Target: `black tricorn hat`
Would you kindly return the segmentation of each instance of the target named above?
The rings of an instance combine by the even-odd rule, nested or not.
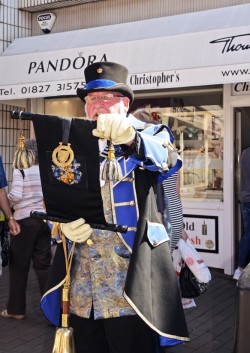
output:
[[[118,92],[130,99],[130,104],[132,103],[134,98],[134,94],[132,90],[126,83],[128,75],[128,71],[126,67],[120,64],[112,62],[96,62],[86,67],[84,71],[86,82],[86,88],[77,88],[77,94],[80,99],[84,101],[84,99],[88,93],[92,92],[101,91],[113,91]]]

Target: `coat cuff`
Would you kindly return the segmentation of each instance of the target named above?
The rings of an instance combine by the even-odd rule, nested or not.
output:
[[[169,241],[169,236],[164,226],[160,223],[156,223],[147,221],[148,228],[147,231],[147,236],[150,243],[153,247],[157,247],[159,245],[164,242]]]

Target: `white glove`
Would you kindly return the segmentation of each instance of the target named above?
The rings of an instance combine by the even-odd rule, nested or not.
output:
[[[171,167],[175,166],[175,165],[177,162],[179,156],[177,151],[168,150],[168,156],[167,163],[169,167]]]
[[[168,167],[172,167],[176,164],[179,157],[179,155],[176,148],[174,147],[170,141],[166,141],[165,143],[164,141],[163,147],[165,147],[167,149],[168,153],[168,157],[167,161]]]
[[[97,137],[108,140],[112,140],[115,145],[126,144],[134,140],[135,136],[135,131],[129,121],[126,117],[119,114],[99,114],[97,121],[97,128],[93,130],[92,134]]]
[[[85,241],[89,238],[93,231],[93,230],[87,222],[86,224],[84,218],[80,218],[72,222],[66,223],[61,223],[60,226],[61,230],[67,238],[73,242],[81,243]]]

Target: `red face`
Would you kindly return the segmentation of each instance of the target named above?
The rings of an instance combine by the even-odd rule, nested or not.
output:
[[[119,92],[109,91],[101,91],[97,92],[92,92],[88,94],[85,98],[86,105],[85,106],[86,113],[89,119],[93,120],[97,120],[99,114],[104,114],[117,113],[122,115],[126,115],[129,107],[129,98],[122,96]]]

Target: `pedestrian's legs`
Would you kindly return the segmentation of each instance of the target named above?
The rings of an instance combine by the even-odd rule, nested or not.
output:
[[[240,243],[239,254],[238,263],[238,267],[244,268],[247,266],[250,253],[250,202],[242,202],[241,205],[241,211],[243,223],[243,234]]]
[[[35,240],[32,258],[33,260],[33,267],[36,273],[38,279],[41,295],[44,295],[45,287],[50,269],[51,265],[51,233],[50,229],[46,223],[41,220],[31,220],[35,221],[34,226],[34,232]]]
[[[32,253],[33,249],[34,239],[29,231],[30,227],[26,225],[25,220],[19,221],[21,228],[21,232],[15,236],[11,236],[10,241],[10,252],[9,275],[9,296],[7,304],[7,313],[12,314],[24,315],[26,308],[26,292],[28,275]]]

